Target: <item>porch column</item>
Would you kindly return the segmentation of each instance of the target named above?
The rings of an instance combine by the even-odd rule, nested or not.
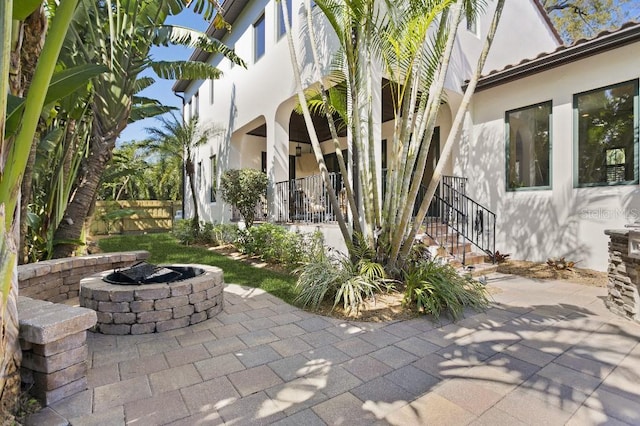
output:
[[[288,180],[289,156],[289,118],[290,114],[284,114],[283,111],[279,111],[267,117],[266,143],[267,147],[267,174],[269,181],[267,192],[268,210],[270,222],[288,220],[288,191],[277,191],[276,183]]]

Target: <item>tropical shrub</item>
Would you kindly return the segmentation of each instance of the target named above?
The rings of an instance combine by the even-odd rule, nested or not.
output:
[[[366,258],[361,258],[354,261],[344,254],[337,251],[329,251],[328,254],[320,256],[313,261],[305,263],[294,272],[299,274],[296,288],[299,293],[294,302],[302,306],[317,309],[321,302],[327,299],[333,299],[334,309],[341,301],[346,314],[357,314],[363,306],[366,299],[373,299],[376,293],[385,288],[390,289],[390,281],[386,279],[384,268],[378,263]]]
[[[234,224],[217,224],[212,226],[211,233],[211,243],[215,246],[233,244],[237,243],[238,237],[238,226]]]
[[[269,223],[265,223],[238,232],[238,238],[235,244],[239,251],[245,254],[259,257],[268,262],[282,264],[286,266],[296,266],[303,262],[308,262],[320,255],[324,250],[323,237],[320,232],[309,234],[290,231],[281,226]]]
[[[180,219],[178,220],[174,220],[173,227],[171,234],[182,244],[189,245],[195,243],[197,239],[197,232],[195,232],[192,225],[192,221],[188,219]]]
[[[438,258],[421,262],[410,268],[405,275],[405,281],[406,287],[403,302],[407,305],[415,305],[419,311],[425,314],[431,314],[437,319],[444,313],[448,314],[455,320],[459,319],[465,307],[469,307],[477,311],[485,310],[489,304],[488,294],[484,286],[469,275],[461,275],[449,264],[440,262]]]
[[[238,209],[244,220],[247,228],[251,228],[255,218],[256,206],[261,199],[266,196],[266,191],[268,179],[265,173],[255,169],[233,169],[225,172],[222,176],[220,183],[220,187],[222,194],[222,198],[231,205]]]

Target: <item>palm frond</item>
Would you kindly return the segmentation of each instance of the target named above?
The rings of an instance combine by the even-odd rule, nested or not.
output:
[[[223,74],[220,70],[208,64],[200,62],[182,61],[155,61],[150,64],[155,73],[161,78],[165,79],[174,80],[218,79]]]
[[[156,82],[155,81],[152,77],[141,77],[136,80],[133,86],[134,93],[136,94],[149,87]]]
[[[177,109],[176,107],[168,106],[161,105],[153,103],[144,103],[140,104],[133,104],[131,109],[131,113],[129,117],[129,123],[131,123],[147,118],[155,117]]]
[[[144,35],[150,38],[153,45],[167,46],[171,44],[200,49],[210,53],[217,53],[221,54],[236,64],[246,67],[244,61],[237,56],[234,50],[230,48],[220,41],[207,35],[206,33],[200,31],[185,27],[173,25],[161,25],[157,26],[152,26],[141,29]]]

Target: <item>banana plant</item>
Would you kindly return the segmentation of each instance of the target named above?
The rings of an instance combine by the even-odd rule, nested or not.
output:
[[[185,61],[154,61],[149,53],[151,46],[158,45],[176,44],[201,49],[208,52],[223,55],[238,64],[244,66],[243,61],[235,55],[233,50],[204,33],[183,27],[166,25],[164,20],[188,7],[192,3],[186,0],[168,0],[160,2],[145,0],[108,0],[100,3],[90,0],[81,0],[69,34],[76,57],[85,62],[95,61],[107,67],[109,71],[93,81],[93,96],[91,104],[92,126],[89,154],[84,160],[75,184],[74,195],[66,207],[65,214],[54,235],[55,245],[53,257],[65,257],[73,252],[82,233],[84,223],[95,199],[101,176],[112,155],[116,140],[133,116],[134,97],[139,86],[138,77],[143,70],[152,69],[158,77],[168,79],[196,79],[217,78],[221,75],[218,69],[205,63]],[[216,2],[200,0],[194,3],[194,10],[198,13],[206,3],[215,8],[221,6]],[[218,13],[213,24],[221,26],[226,25]]]
[[[54,96],[49,88],[63,42],[78,0],[61,0],[51,22],[49,35],[46,39],[36,66],[31,83],[24,100],[10,98],[4,95],[10,92],[9,87],[10,61],[12,52],[17,48],[15,29],[19,29],[20,23],[41,5],[40,0],[0,1],[0,72],[0,139],[0,181],[0,417],[9,419],[15,407],[20,389],[20,368],[21,354],[18,339],[17,297],[18,293],[17,270],[17,251],[19,218],[16,209],[22,177],[43,106]]]

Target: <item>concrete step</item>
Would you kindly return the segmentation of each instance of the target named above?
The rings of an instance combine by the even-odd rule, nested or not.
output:
[[[464,272],[469,273],[474,277],[478,277],[490,274],[496,272],[498,268],[497,264],[482,262],[484,263],[480,263],[472,265],[468,265],[463,268]]]
[[[465,266],[480,264],[485,263],[485,261],[486,255],[483,253],[469,252],[465,254]]]

